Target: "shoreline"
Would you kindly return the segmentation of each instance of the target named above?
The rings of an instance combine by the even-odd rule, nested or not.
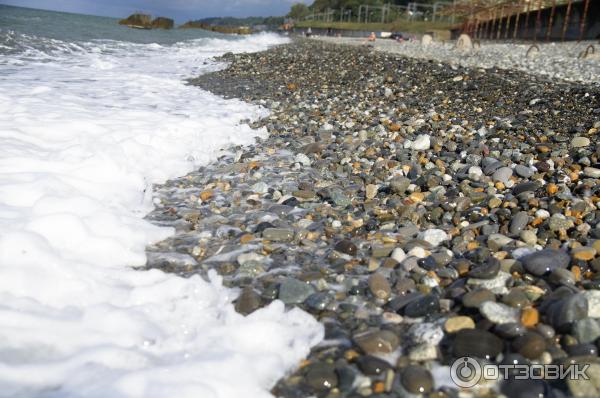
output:
[[[409,58],[364,48],[300,40],[259,53],[222,56],[228,68],[189,80],[192,84],[226,98],[237,98],[269,108],[272,114],[250,125],[267,128],[269,136],[248,147],[235,147],[205,168],[157,187],[158,206],[146,219],[176,228],[176,235],[149,248],[149,253],[176,254],[172,256],[150,255],[148,267],[186,275],[205,274],[212,268],[222,275],[225,286],[241,288],[235,309],[245,315],[277,299],[311,314],[325,325],[325,337],[295,373],[279,381],[272,393],[280,398],[337,393],[341,396],[440,392],[452,396],[449,367],[453,358],[464,356],[508,357],[523,363],[534,361],[557,362],[586,355],[587,361],[599,361],[583,331],[596,330],[583,319],[600,315],[596,277],[600,266],[597,198],[600,174],[595,138],[600,128],[600,87],[550,80],[516,71],[472,69]],[[583,381],[556,383],[514,380],[480,386],[479,394],[495,388],[512,397],[518,392],[559,389],[577,396],[593,387]],[[587,314],[574,312],[572,303],[586,302]],[[600,379],[599,367],[593,366],[594,378]]]

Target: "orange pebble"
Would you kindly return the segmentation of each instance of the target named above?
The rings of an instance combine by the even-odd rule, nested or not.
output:
[[[213,197],[213,191],[211,190],[205,190],[200,193],[200,197],[202,201],[205,201]]]
[[[558,187],[557,185],[553,183],[549,183],[546,188],[546,192],[547,190],[548,194],[553,195],[557,193],[558,191]]]
[[[571,269],[572,273],[574,274],[575,280],[576,281],[581,281],[582,272],[580,267],[578,266],[573,266]]]
[[[474,250],[478,248],[479,246],[478,242],[474,241],[472,241],[467,244],[467,249],[470,250]]]
[[[534,327],[539,321],[539,314],[538,310],[532,307],[527,308],[523,309],[521,316],[521,321],[524,326],[529,327]]]
[[[579,178],[579,177],[578,173],[574,172],[570,172],[572,173],[569,173],[569,177],[573,182],[578,180]]]
[[[377,381],[373,383],[372,389],[374,393],[379,394],[385,392],[385,386],[384,382],[380,381]]]
[[[253,240],[254,239],[254,235],[250,234],[244,234],[240,239],[240,243],[244,244],[249,242]]]

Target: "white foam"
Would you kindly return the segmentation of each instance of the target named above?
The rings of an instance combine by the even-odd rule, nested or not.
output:
[[[273,35],[260,35],[237,41],[205,39],[169,46],[108,42],[71,45],[54,41],[43,50],[33,47],[22,53],[3,56],[0,65],[0,396],[173,397],[265,397],[275,381],[293,368],[322,337],[322,328],[310,315],[298,310],[286,311],[279,301],[244,318],[235,312],[231,304],[236,292],[224,288],[215,274],[208,283],[199,277],[185,279],[158,271],[134,271],[131,266],[145,264],[144,247],[173,233],[170,229],[155,227],[141,218],[151,207],[151,184],[179,176],[214,158],[220,149],[230,144],[250,144],[258,133],[238,121],[266,114],[264,110],[236,100],[224,100],[183,83],[183,78],[220,67],[206,59],[218,53],[260,50],[285,40]]]

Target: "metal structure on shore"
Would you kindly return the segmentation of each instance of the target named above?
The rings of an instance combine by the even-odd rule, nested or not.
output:
[[[312,13],[303,19],[310,20],[329,22],[347,22],[370,23],[387,23],[400,20],[415,21],[448,22],[455,23],[455,16],[439,12],[454,3],[446,0],[433,3],[410,2],[406,5],[382,4],[384,5],[359,4],[357,9],[353,10],[349,8],[334,9],[330,8],[318,13]]]
[[[406,5],[397,5],[389,4],[379,5],[359,4],[356,8],[328,9],[323,12],[310,14],[304,19],[327,22],[385,23],[407,21],[442,22],[454,25],[454,32],[468,33],[476,39],[497,40],[525,40],[534,42],[556,40],[578,40],[600,38],[600,0],[446,0],[433,3],[410,2]]]
[[[441,10],[440,14],[453,16],[458,20],[462,21],[462,31],[478,39],[503,40],[510,39],[514,40],[543,41],[573,39],[582,40],[586,38],[586,29],[590,15],[590,4],[595,3],[595,15],[597,15],[598,0],[457,0],[451,5]],[[593,32],[587,38],[595,38]]]

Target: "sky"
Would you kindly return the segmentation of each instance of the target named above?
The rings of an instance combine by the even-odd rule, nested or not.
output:
[[[0,4],[4,4],[34,8],[123,18],[134,12],[139,11],[156,16],[163,16],[173,18],[178,22],[216,16],[232,16],[236,17],[253,16],[281,16],[288,13],[293,3],[302,2],[310,5],[313,0],[0,0]]]

